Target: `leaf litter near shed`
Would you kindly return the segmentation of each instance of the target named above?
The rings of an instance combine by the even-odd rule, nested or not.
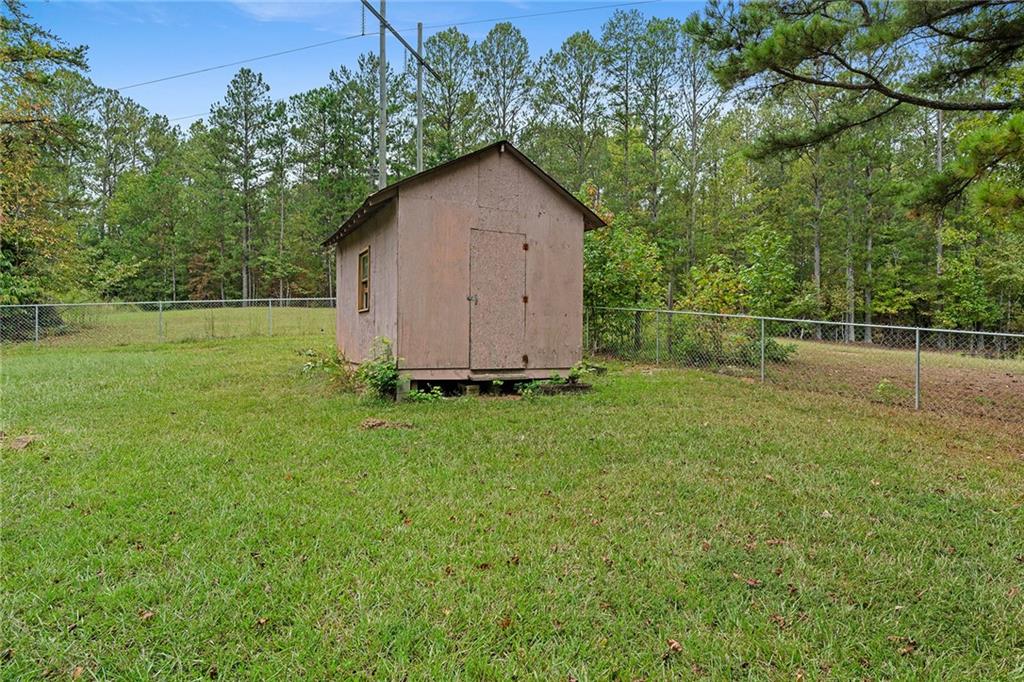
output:
[[[13,450],[18,451],[24,450],[32,443],[37,440],[41,439],[41,435],[37,434],[27,434],[15,437],[8,442],[6,439],[6,434],[0,433],[0,443]]]
[[[359,428],[363,430],[396,429],[414,429],[413,423],[400,421],[394,421],[377,418],[367,418],[360,423]]]

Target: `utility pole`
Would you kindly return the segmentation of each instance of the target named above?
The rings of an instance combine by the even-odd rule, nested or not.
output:
[[[379,66],[379,109],[378,150],[379,159],[378,170],[378,188],[383,189],[387,184],[387,162],[386,158],[387,148],[386,138],[387,132],[387,94],[386,73],[387,69],[386,54],[386,0],[380,0]]]
[[[380,11],[373,7],[369,0],[361,0],[363,6],[371,12],[380,22],[380,60],[379,71],[380,111],[378,152],[379,156],[379,188],[383,188],[387,185],[386,144],[386,81],[385,30],[389,31],[397,38],[404,48],[416,58],[418,64],[417,81],[417,171],[422,170],[422,70],[426,68],[436,79],[441,80],[441,76],[422,58],[422,22],[418,23],[418,48],[414,49],[385,18],[385,0],[380,0]]]
[[[416,171],[418,173],[423,171],[423,126],[422,93],[423,67],[423,62],[421,59],[417,61],[417,80],[416,103],[417,116],[416,139]],[[417,52],[422,55],[423,47],[423,22],[417,22]]]

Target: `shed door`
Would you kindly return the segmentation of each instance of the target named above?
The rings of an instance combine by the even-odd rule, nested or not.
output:
[[[526,239],[524,234],[472,229],[471,234],[470,277],[470,368],[476,370],[524,368],[525,307]]]

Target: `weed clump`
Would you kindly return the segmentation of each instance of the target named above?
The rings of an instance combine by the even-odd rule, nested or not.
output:
[[[305,360],[301,368],[302,373],[309,376],[319,376],[326,377],[328,384],[332,390],[340,392],[352,392],[356,387],[355,373],[350,362],[334,348],[326,350],[308,349],[298,352]]]
[[[391,341],[384,337],[379,337],[374,341],[371,358],[363,362],[355,372],[358,385],[363,392],[381,400],[395,400],[399,379],[398,360],[393,354]]]

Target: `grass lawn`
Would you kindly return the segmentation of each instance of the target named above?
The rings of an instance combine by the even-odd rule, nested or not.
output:
[[[7,678],[271,678],[662,679],[679,677],[805,679],[1020,679],[1024,674],[1024,444],[1002,433],[876,405],[744,383],[741,379],[682,370],[613,369],[589,394],[523,400],[480,398],[429,404],[379,405],[329,392],[324,381],[301,374],[303,340],[273,337],[110,349],[6,349],[2,358],[3,429],[8,437],[39,434],[25,449],[0,448],[3,526],[0,565],[0,677]],[[368,416],[409,423],[411,428],[362,430]]]
[[[217,302],[185,301],[181,302],[165,302],[160,313],[153,304],[145,309],[133,304],[96,304],[57,306],[47,315],[47,306],[43,306],[42,325],[40,329],[40,343],[45,345],[86,348],[106,348],[110,346],[256,336],[322,335],[324,343],[329,343],[334,334],[335,316],[332,300],[327,308],[319,301],[298,301],[288,305],[258,301],[247,307],[226,307]],[[7,323],[26,345],[33,343],[34,323],[32,307],[21,307],[18,315],[7,311]]]

